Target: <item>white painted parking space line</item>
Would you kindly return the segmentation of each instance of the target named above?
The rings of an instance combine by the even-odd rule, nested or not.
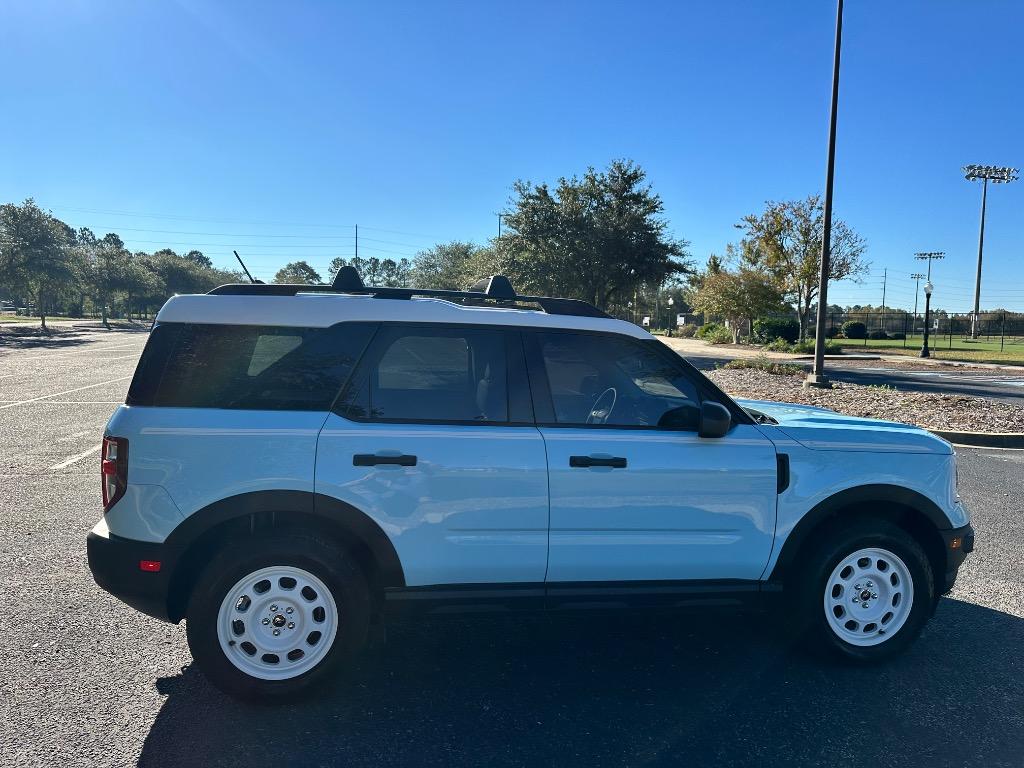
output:
[[[128,379],[133,377],[131,375],[127,375],[110,380],[73,389],[19,401],[11,402],[0,406],[0,410],[10,408],[19,405],[35,402],[76,392],[107,385]]]
[[[90,430],[83,430],[68,435],[64,437],[58,438],[58,442],[64,442],[73,440],[86,435],[90,433]]]
[[[100,450],[101,445],[97,444],[86,451],[75,456],[69,458],[64,461],[47,468],[50,470],[61,470],[81,460],[86,458]]]
[[[127,344],[107,345],[102,345],[93,347],[89,349],[66,350],[58,348],[49,350],[39,349],[29,349],[23,350],[27,357],[39,358],[40,357],[46,357],[53,358],[85,354],[90,354],[95,355],[100,352],[131,348],[137,346],[143,346],[135,343],[125,343]]]

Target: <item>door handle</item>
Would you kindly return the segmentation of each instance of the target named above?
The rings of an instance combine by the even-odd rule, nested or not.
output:
[[[389,455],[367,454],[355,454],[353,457],[353,466],[394,465],[408,467],[416,466],[417,462],[417,456],[413,455]]]
[[[605,467],[618,468],[627,468],[627,459],[623,457],[609,457],[581,456],[577,455],[569,457],[569,466],[575,468]]]

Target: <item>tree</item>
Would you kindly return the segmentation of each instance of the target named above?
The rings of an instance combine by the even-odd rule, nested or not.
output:
[[[602,173],[589,168],[582,178],[561,178],[553,192],[546,184],[534,185],[518,180],[513,187],[512,210],[504,215],[507,231],[496,245],[502,272],[509,275],[521,291],[586,299],[602,308],[637,291],[642,284],[660,285],[666,278],[690,270],[685,241],[669,237],[667,223],[661,218],[663,203],[645,182],[646,173],[631,161],[615,160]]]
[[[60,291],[65,290],[73,284],[76,276],[75,261],[71,258],[69,237],[74,233],[69,227],[38,207],[31,197],[21,205],[7,204],[0,206],[0,277],[11,284],[20,286],[35,300],[42,327],[45,331],[48,304]]]
[[[803,200],[768,202],[763,213],[748,215],[736,226],[745,231],[746,239],[743,244],[743,258],[748,266],[763,270],[775,280],[785,296],[796,306],[801,328],[801,338],[806,338],[810,309],[818,291],[823,223],[824,218],[820,195],[812,195]],[[866,271],[868,265],[863,258],[866,242],[843,221],[834,219],[832,223],[829,280],[839,280],[856,276]]]
[[[364,258],[358,257],[348,260],[341,257],[336,257],[331,261],[328,269],[329,279],[332,283],[342,266],[350,265],[359,272],[364,284],[389,287],[408,287],[412,268],[412,263],[409,259],[403,258],[397,261],[390,259],[380,259],[376,257]]]
[[[741,321],[748,320],[752,326],[754,317],[783,310],[783,297],[772,278],[760,271],[747,267],[742,267],[734,271],[725,270],[719,261],[716,271],[708,270],[693,298],[694,307],[708,315],[725,317],[733,331],[734,343],[738,343]]]
[[[184,258],[194,263],[198,266],[208,269],[213,267],[212,261],[199,250],[191,250],[186,254]]]
[[[311,284],[321,283],[322,279],[319,273],[314,270],[306,261],[296,261],[288,264],[277,272],[274,278],[274,283]]]
[[[480,276],[476,272],[476,265],[480,257],[480,248],[471,242],[453,241],[436,245],[432,248],[417,254],[411,272],[411,279],[414,286],[420,288],[464,290]]]
[[[115,293],[124,282],[123,275],[126,263],[127,253],[120,238],[111,232],[98,241],[93,235],[91,242],[83,247],[87,249],[89,269],[89,281],[94,301],[100,308],[102,324],[109,328],[108,312]],[[91,230],[87,234],[92,235]]]

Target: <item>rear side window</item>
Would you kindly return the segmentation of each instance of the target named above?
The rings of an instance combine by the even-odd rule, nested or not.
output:
[[[491,423],[508,421],[508,399],[506,337],[501,330],[463,328],[419,327],[405,328],[391,327],[382,330],[343,399],[339,411],[348,418],[393,421]]]
[[[129,393],[128,404],[170,407],[238,409],[247,410],[327,410],[354,367],[375,329],[374,324],[342,323],[329,328],[307,328],[190,324],[162,324],[155,328],[140,362]]]

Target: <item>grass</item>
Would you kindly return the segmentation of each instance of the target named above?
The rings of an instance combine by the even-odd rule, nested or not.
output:
[[[40,317],[31,317],[12,315],[0,315],[0,324],[15,323],[31,323],[40,324]]]
[[[780,362],[762,355],[751,358],[738,358],[730,361],[721,367],[728,370],[751,369],[760,370],[770,374],[779,375],[795,375],[804,373],[804,368],[796,364]]]
[[[1000,351],[1000,341],[973,341],[954,336],[950,346],[950,338],[943,336],[932,336],[929,343],[931,356],[937,359],[972,362],[1013,363],[1024,364],[1024,343],[1006,341]],[[834,340],[851,352],[867,350],[875,350],[898,355],[919,356],[922,340],[920,336],[907,338],[905,348],[903,340],[867,340],[867,344],[862,340]]]

